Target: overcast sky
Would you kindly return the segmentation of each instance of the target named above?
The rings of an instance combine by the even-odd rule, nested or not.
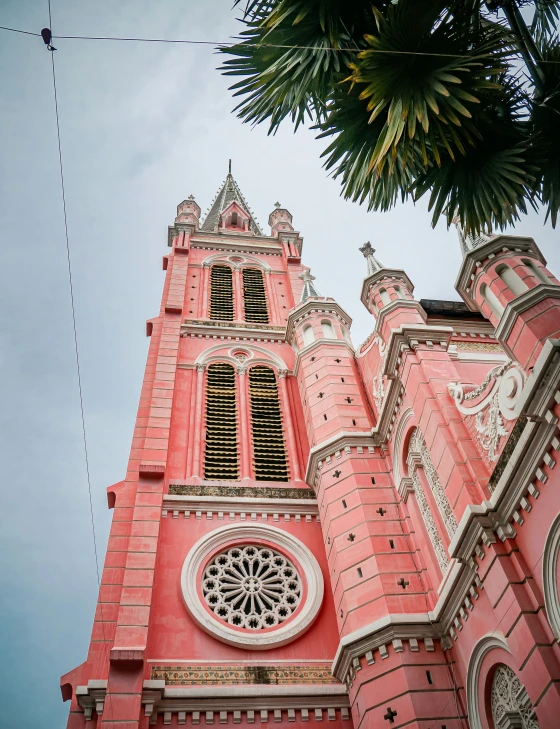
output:
[[[326,177],[319,157],[324,145],[305,129],[294,136],[288,125],[272,138],[263,126],[254,130],[235,119],[227,81],[215,70],[220,60],[210,46],[55,40],[63,153],[95,520],[101,564],[105,550],[110,514],[106,507],[105,488],[124,477],[146,355],[145,320],[157,314],[162,284],[161,258],[166,252],[167,225],[173,222],[177,203],[193,192],[204,212],[226,174],[231,157],[234,175],[265,232],[268,215],[277,199],[293,213],[295,226],[304,236],[304,261],[313,269],[320,293],[335,297],[354,319],[353,338],[357,346],[371,330],[371,319],[358,299],[366,263],[357,248],[369,239],[386,265],[405,268],[416,287],[417,297],[458,299],[453,286],[461,259],[455,231],[432,230],[426,204],[400,206],[388,214],[373,214],[340,198],[339,183]],[[1,442],[0,537],[1,725],[11,729],[51,729],[64,726],[68,705],[61,703],[58,676],[85,660],[97,593],[97,584],[84,462],[66,265],[50,60],[41,39],[0,31],[0,294]],[[226,40],[239,29],[229,0],[198,2],[192,0],[53,0],[53,33]],[[0,24],[39,32],[48,22],[46,0],[1,0]],[[560,271],[559,234],[543,224],[544,216],[533,215],[519,223],[517,233],[534,236],[554,271]]]

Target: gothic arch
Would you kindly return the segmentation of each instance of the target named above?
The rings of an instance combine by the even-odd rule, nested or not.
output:
[[[550,527],[545,543],[543,558],[543,588],[546,612],[550,626],[557,641],[560,641],[560,605],[557,576],[560,545],[560,515],[558,515]]]
[[[238,344],[230,344],[223,342],[210,347],[199,354],[195,361],[194,365],[207,365],[213,362],[222,361],[230,363],[238,367],[242,364],[263,364],[272,367],[278,371],[290,369],[281,357],[274,353],[267,350],[263,347],[243,342]],[[249,356],[244,360],[236,358],[234,355],[236,351],[243,352],[247,352]],[[254,356],[257,352],[262,356]]]
[[[485,707],[480,707],[479,696],[482,664],[486,656],[492,651],[496,649],[501,649],[511,654],[504,635],[500,632],[496,632],[482,637],[475,645],[470,656],[467,670],[466,683],[467,710],[469,722],[471,729],[485,729],[481,719],[481,710],[486,711]]]
[[[247,267],[252,267],[261,269],[265,273],[269,273],[273,270],[270,265],[254,256],[247,254],[233,254],[225,252],[211,255],[205,258],[202,263],[203,267],[208,268],[215,264],[226,265],[230,267],[234,270],[241,270]],[[244,259],[242,260],[229,260],[232,259]]]
[[[407,456],[410,437],[416,426],[410,421],[414,419],[414,413],[411,407],[407,407],[403,412],[394,431],[393,446],[393,458],[394,480],[395,485],[401,494],[401,485],[402,479],[408,477]]]

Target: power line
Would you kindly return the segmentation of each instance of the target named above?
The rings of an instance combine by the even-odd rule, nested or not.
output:
[[[100,579],[99,564],[92,498],[90,471],[85,421],[82,385],[77,330],[70,248],[68,229],[66,199],[62,157],[60,128],[54,52],[51,51],[52,74],[57,134],[59,165],[63,210],[69,287],[71,306],[75,355],[78,385],[83,442],[91,521],[98,587],[100,588]],[[48,0],[49,14],[49,25],[51,25],[51,4]]]
[[[453,54],[366,48],[362,49],[356,48],[340,48],[328,46],[307,46],[287,44],[253,43],[242,42],[183,39],[148,38],[138,37],[93,36],[77,35],[64,35],[56,36],[51,36],[57,39],[74,40],[111,41],[198,45],[207,45],[220,48],[231,48],[237,45],[247,48],[258,48],[306,50],[317,51],[326,51],[342,53],[360,53],[364,51],[371,53],[384,55],[452,58],[470,58],[468,54]],[[0,26],[0,30],[4,30],[34,36],[40,36],[40,34],[4,26]],[[535,59],[535,63],[544,65],[548,64],[559,65],[560,61]]]

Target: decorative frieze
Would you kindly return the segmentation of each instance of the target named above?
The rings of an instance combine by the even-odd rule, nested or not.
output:
[[[193,665],[161,664],[151,665],[151,680],[163,680],[167,686],[186,686],[249,685],[255,684],[266,685],[274,685],[339,684],[338,680],[332,675],[330,663],[279,665],[257,664],[253,665],[241,664],[206,664]]]

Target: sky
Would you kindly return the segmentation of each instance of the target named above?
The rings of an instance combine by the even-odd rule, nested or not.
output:
[[[405,269],[416,286],[417,297],[459,300],[453,286],[461,262],[456,233],[442,223],[432,231],[426,203],[399,205],[392,212],[378,215],[341,198],[339,183],[326,176],[320,156],[325,145],[306,129],[295,134],[288,124],[272,137],[265,127],[250,128],[235,117],[227,80],[216,69],[221,61],[211,46],[55,40],[61,135],[97,551],[102,565],[111,512],[107,510],[105,489],[124,477],[147,351],[145,321],[158,313],[163,277],[161,259],[166,253],[167,226],[174,221],[176,205],[192,193],[205,212],[226,175],[230,157],[235,178],[264,230],[276,200],[289,209],[304,240],[304,262],[311,267],[321,294],[335,297],[353,318],[352,340],[358,346],[372,329],[372,319],[358,299],[366,263],[357,248],[370,239],[379,259],[388,266]],[[60,699],[59,676],[85,660],[98,589],[80,415],[66,259],[50,58],[40,38],[0,31],[0,445],[2,476],[0,483],[0,670],[1,726],[7,729],[51,729],[64,726],[68,708]],[[240,30],[231,0],[196,2],[192,0],[52,0],[53,34],[133,36],[225,41]],[[47,0],[1,0],[0,24],[38,32],[48,24]],[[516,225],[515,234],[534,236],[554,272],[560,272],[559,233],[544,223],[544,214],[532,214]]]

